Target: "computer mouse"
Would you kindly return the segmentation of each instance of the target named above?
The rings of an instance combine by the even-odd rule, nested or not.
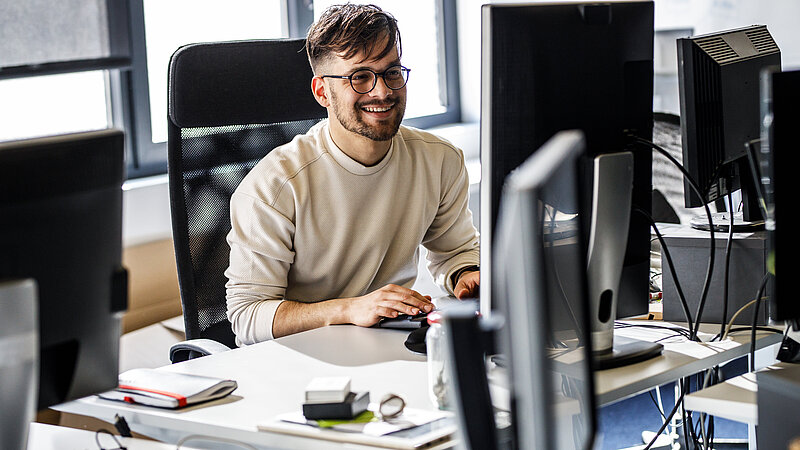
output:
[[[427,326],[427,313],[422,312],[416,315],[400,314],[396,317],[390,318],[382,318],[374,327],[378,328],[401,329],[415,329]]]

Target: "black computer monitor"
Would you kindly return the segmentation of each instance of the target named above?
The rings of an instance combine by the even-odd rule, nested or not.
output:
[[[38,409],[117,387],[121,312],[127,308],[127,274],[121,264],[122,242],[122,184],[124,179],[123,132],[114,129],[0,143],[0,279],[34,279],[37,285],[39,306],[39,372]]]
[[[796,197],[792,188],[796,174],[796,164],[799,139],[800,111],[800,70],[790,70],[783,72],[776,70],[765,70],[762,79],[762,142],[759,165],[764,182],[762,186],[767,213],[766,218],[768,241],[768,270],[775,275],[770,286],[768,313],[771,319],[777,321],[788,321],[796,331],[800,331],[800,303],[795,292],[790,265],[794,267],[794,259],[800,247],[791,212],[796,206]],[[777,266],[783,267],[783,279],[777,276]]]
[[[594,394],[592,372],[592,340],[588,332],[589,328],[585,246],[582,242],[580,215],[585,212],[579,193],[579,159],[585,149],[584,135],[576,130],[558,133],[507,178],[500,206],[494,252],[503,263],[493,266],[493,298],[499,301],[498,309],[506,320],[499,332],[501,352],[506,356],[509,371],[512,411],[512,426],[515,448],[591,449],[595,431]]]
[[[756,229],[764,225],[757,193],[757,188],[748,154],[750,148],[756,149],[760,135],[760,75],[763,68],[781,65],[780,50],[764,25],[755,25],[748,27],[679,39],[677,43],[678,56],[683,164],[704,196],[700,198],[686,181],[684,187],[686,207],[696,207],[711,203],[740,189],[742,194],[742,212],[731,211],[729,215],[722,213],[713,216],[715,229],[727,230],[730,214],[735,218],[734,229]],[[704,215],[693,220],[692,225],[702,230],[710,227]]]
[[[589,259],[590,296],[595,304],[599,342],[593,349],[606,361],[608,355],[620,355],[613,347],[613,319],[647,314],[649,305],[650,229],[652,156],[649,149],[628,153],[628,162],[606,156],[626,153],[632,135],[650,141],[652,137],[654,6],[652,1],[608,3],[549,3],[520,5],[496,4],[483,6],[481,149],[482,180],[481,187],[481,266],[494,268],[492,248],[502,186],[506,176],[557,132],[568,129],[579,129],[585,134],[587,152],[581,167],[581,195],[587,205],[601,199],[608,207],[593,206],[581,218],[587,246],[599,245],[585,250],[593,256]],[[496,302],[492,295],[493,271],[483,271],[481,287],[481,312],[489,316]],[[598,199],[597,195],[611,192],[595,186],[607,187],[629,197],[618,202],[610,194]],[[609,176],[604,169],[615,166],[629,181]],[[652,346],[642,354],[636,349],[637,359],[658,353]],[[615,364],[623,360],[614,357]]]

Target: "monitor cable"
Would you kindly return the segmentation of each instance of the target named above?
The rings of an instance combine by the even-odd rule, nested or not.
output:
[[[715,253],[715,236],[713,220],[710,209],[707,204],[703,204],[709,224],[709,231],[710,237],[709,241],[710,253],[706,275],[695,319],[695,323],[693,329],[693,340],[697,341],[697,334],[708,293],[710,289],[711,279],[713,272]],[[704,198],[696,182],[681,163],[676,160],[670,153],[655,143],[634,135],[628,135],[635,143],[646,146],[659,153],[667,159],[681,171],[685,179],[691,188],[699,198]]]
[[[688,379],[684,378],[683,380],[680,380],[681,392],[679,397],[675,401],[675,405],[672,409],[669,414],[665,416],[662,426],[655,433],[651,441],[645,446],[643,450],[650,450],[657,440],[659,436],[663,433],[678,410],[678,408],[681,408],[684,421],[683,422],[685,442],[686,442],[686,448],[690,448],[688,445],[688,437],[689,429],[687,420],[691,420],[683,406],[685,394],[688,391],[689,385]]]
[[[725,257],[723,283],[723,303],[722,316],[720,322],[720,337],[723,333],[727,319],[729,299],[729,281],[730,265],[732,250],[732,246],[734,231],[734,218],[733,199],[731,194],[727,194],[728,203],[729,219],[728,234],[725,252]]]
[[[754,139],[749,141],[745,144],[750,170],[753,178],[759,205],[765,221],[768,219],[768,210],[766,204],[766,199],[764,193],[763,182],[763,178],[759,172],[755,154],[755,144],[760,144],[763,139]]]
[[[760,305],[770,274],[768,271],[762,279],[756,299],[753,315],[751,332],[750,353],[750,371],[755,372],[755,361],[756,339],[757,324]]]
[[[689,306],[683,291],[682,286],[678,279],[677,273],[670,253],[668,247],[653,218],[648,212],[640,208],[636,208],[635,211],[647,218],[659,241],[661,246],[663,256],[666,261],[672,275],[675,285],[677,293],[681,303],[689,331],[691,336],[696,336],[696,333],[694,332],[693,323]]]

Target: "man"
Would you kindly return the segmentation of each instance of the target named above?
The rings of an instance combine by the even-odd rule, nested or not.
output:
[[[310,89],[318,102],[328,110],[328,117],[301,136],[269,153],[247,176],[231,198],[230,266],[226,272],[228,316],[240,346],[332,324],[374,325],[383,317],[432,311],[431,298],[411,289],[416,278],[420,243],[428,249],[429,269],[439,283],[459,298],[478,296],[478,237],[468,209],[468,180],[461,151],[431,134],[400,125],[405,111],[408,70],[400,64],[401,46],[396,19],[376,6],[346,5],[329,7],[309,31],[306,48],[314,74]]]

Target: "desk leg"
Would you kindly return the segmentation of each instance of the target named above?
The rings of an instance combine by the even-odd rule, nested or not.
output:
[[[757,448],[756,432],[756,428],[754,424],[748,424],[748,449],[751,450],[756,450]]]

